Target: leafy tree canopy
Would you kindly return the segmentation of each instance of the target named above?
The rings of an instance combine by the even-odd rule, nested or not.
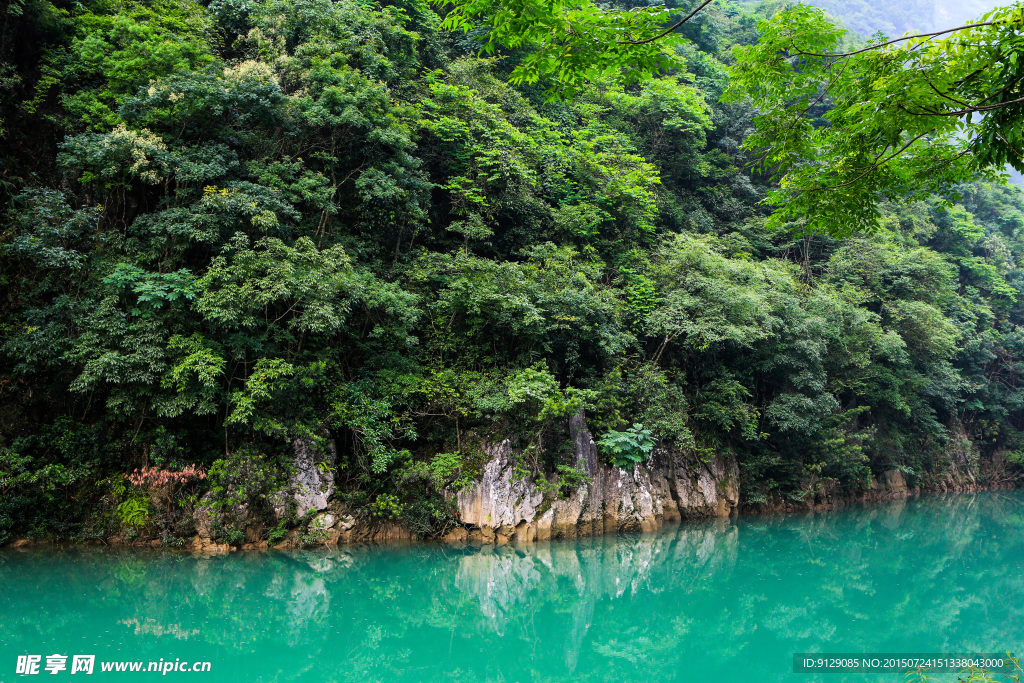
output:
[[[880,201],[901,197],[918,198],[933,192],[947,194],[958,183],[978,177],[998,178],[1005,165],[1024,171],[1024,38],[1024,3],[994,10],[967,26],[889,40],[878,34],[866,45],[851,47],[845,30],[821,9],[799,3],[759,22],[756,44],[735,46],[726,101],[749,101],[757,111],[756,132],[743,142],[756,156],[756,165],[780,184],[767,198],[775,208],[772,225],[794,223],[805,230],[840,236],[877,229]],[[571,95],[585,81],[635,82],[662,70],[686,68],[679,46],[687,37],[677,30],[711,5],[707,0],[681,11],[661,5],[608,10],[588,2],[551,3],[520,0],[512,5],[485,0],[452,0],[444,26],[465,29],[479,25],[485,32],[483,51],[493,53],[498,47],[531,49],[510,74],[512,82],[529,83],[548,78],[550,96]]]

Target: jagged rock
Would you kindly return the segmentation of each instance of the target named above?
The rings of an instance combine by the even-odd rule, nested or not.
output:
[[[229,544],[219,544],[213,541],[208,537],[203,537],[198,535],[193,538],[190,548],[193,552],[197,552],[207,554],[219,554],[228,553],[234,549]]]
[[[666,521],[676,521],[685,517],[729,516],[738,506],[738,468],[732,455],[719,456],[708,462],[689,461],[675,449],[659,449],[650,463],[628,470],[609,466],[599,460],[596,444],[586,425],[585,415],[581,411],[570,418],[568,426],[574,446],[576,468],[589,478],[563,498],[545,502],[542,492],[532,481],[513,477],[515,456],[510,441],[484,447],[490,459],[485,465],[482,477],[469,488],[455,496],[462,522],[472,527],[467,538],[471,542],[487,544],[509,539],[519,543],[556,538],[585,537],[604,533],[650,531],[657,529]]]
[[[274,549],[280,550],[301,547],[300,536],[300,529],[294,528],[288,531],[285,536],[280,542],[273,546]]]
[[[261,541],[243,544],[240,549],[244,551],[251,550],[265,550],[268,548],[268,544],[265,540],[261,540]]]
[[[905,479],[901,471],[896,469],[887,471],[882,474],[882,479],[884,483],[884,487],[891,493],[905,493],[908,489]]]
[[[296,471],[291,480],[292,496],[296,503],[296,515],[301,517],[311,510],[323,510],[327,508],[330,497],[334,489],[334,475],[332,469],[336,460],[336,451],[333,441],[328,441],[326,447],[321,452],[310,439],[296,439],[293,443],[295,455],[294,464]],[[320,463],[324,463],[326,467],[321,469]]]
[[[532,543],[536,538],[536,526],[537,525],[523,521],[514,529],[512,540],[516,543]]]
[[[501,546],[511,543],[519,545],[556,538],[578,538],[610,533],[653,531],[666,522],[688,517],[728,516],[738,504],[738,467],[729,454],[704,462],[669,448],[657,448],[651,461],[630,470],[610,466],[599,459],[597,447],[581,410],[568,421],[576,468],[587,477],[563,498],[545,500],[542,490],[530,478],[516,475],[516,455],[511,440],[483,446],[489,458],[478,481],[454,496],[462,525],[443,537],[446,542]],[[319,453],[311,440],[295,440],[295,473],[288,488],[280,492],[275,506],[280,516],[293,500],[299,517],[317,510],[306,531],[326,531],[326,545],[362,541],[412,540],[415,536],[408,526],[352,513],[342,502],[330,500],[334,485],[331,467],[336,459],[333,444]],[[198,546],[212,548],[212,511],[197,513]],[[291,529],[277,548],[300,547],[304,539],[299,529]]]
[[[675,502],[675,510],[669,514],[669,518],[676,518],[675,511],[683,518],[718,516],[727,516],[735,511],[739,503],[739,474],[737,462],[731,453],[718,456],[707,462],[690,460],[675,450],[662,449],[656,456],[655,461],[665,463],[658,471],[659,478],[664,477],[664,481],[659,481],[655,488],[667,489],[668,497]]]
[[[308,438],[298,438],[293,441],[294,458],[293,462],[294,472],[289,481],[288,487],[273,496],[274,512],[279,519],[285,516],[290,501],[294,501],[296,516],[301,518],[309,512],[326,510],[334,490],[334,478],[333,467],[336,461],[336,448],[333,441],[327,440],[325,448],[319,449],[313,440]]]
[[[523,521],[532,521],[536,515],[537,508],[543,500],[543,495],[527,477],[516,478],[513,466],[512,445],[508,439],[498,444],[485,447],[485,451],[490,457],[484,468],[483,475],[471,489],[457,493],[456,498],[462,521],[468,525],[498,529],[505,526],[513,528]]]
[[[310,522],[309,527],[311,530],[324,531],[334,526],[336,522],[336,516],[330,513],[322,513],[318,515]]]
[[[332,530],[338,533],[337,537],[328,543],[374,542],[393,541],[410,541],[415,539],[415,535],[409,527],[397,522],[382,522],[363,519],[356,520],[351,517],[344,517],[341,521],[337,522]]]
[[[541,541],[545,541],[550,539],[552,535],[552,530],[555,511],[553,506],[542,514],[536,521],[536,540]]]
[[[213,499],[213,494],[208,492],[200,499],[200,503],[195,506],[193,517],[196,526],[197,538],[208,542],[213,537],[213,525],[216,519],[216,516],[211,506]]]
[[[649,474],[645,467],[636,467],[632,473],[620,468],[609,468],[604,478],[604,490],[601,494],[604,505],[603,514],[603,531],[607,533],[612,532],[627,532],[652,531],[660,527],[663,518],[661,501],[655,498]]]

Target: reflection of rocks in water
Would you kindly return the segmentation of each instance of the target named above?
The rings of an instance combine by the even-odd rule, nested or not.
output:
[[[494,551],[488,550],[463,556],[460,560],[455,579],[455,585],[458,590],[476,596],[481,612],[498,635],[503,635],[509,608],[525,600],[528,593],[540,581],[541,575],[538,567],[543,567],[532,554],[524,555],[504,549]]]
[[[904,497],[888,503],[879,505],[879,515],[881,518],[881,523],[887,528],[893,531],[899,528],[902,522],[902,517],[907,505],[907,501]]]
[[[334,572],[345,568],[334,555],[305,552],[287,555],[288,561],[286,565],[290,571],[275,573],[271,583],[264,595],[284,604],[286,617],[285,621],[292,643],[299,643],[308,630],[326,621],[329,616],[331,603],[331,593],[326,580]],[[338,553],[344,563],[345,553]]]
[[[118,621],[120,623],[134,628],[134,634],[137,635],[145,634],[158,636],[169,635],[177,639],[183,640],[187,640],[199,634],[201,629],[196,628],[190,629],[182,627],[180,624],[163,624],[152,618],[146,618],[142,620],[135,618],[129,618]]]
[[[513,608],[544,601],[544,591],[549,588],[571,586],[579,598],[571,612],[572,625],[567,644],[567,662],[575,660],[575,652],[590,625],[595,600],[619,598],[695,584],[712,572],[727,571],[735,561],[737,528],[723,519],[714,523],[678,526],[674,532],[628,537],[595,537],[575,543],[544,543],[516,548],[488,548],[460,556],[455,581],[456,589],[473,596],[490,628],[499,635],[503,634]]]
[[[820,618],[814,606],[805,604],[796,606],[787,604],[778,604],[768,609],[761,621],[762,625],[778,634],[781,640],[795,642],[802,640],[823,640],[827,641],[835,635],[837,630],[836,626],[827,619]]]
[[[701,525],[686,525],[679,528],[673,549],[672,570],[672,577],[661,576],[659,580],[673,582],[689,581],[721,571],[729,570],[736,561],[739,528],[725,520],[720,519]]]
[[[293,629],[293,636],[297,639],[309,624],[322,621],[329,611],[330,603],[330,596],[322,577],[312,578],[296,573],[292,582],[287,609]]]
[[[592,624],[595,605],[594,599],[584,599],[577,602],[572,609],[571,624],[566,639],[564,663],[569,672],[575,671],[584,639]]]

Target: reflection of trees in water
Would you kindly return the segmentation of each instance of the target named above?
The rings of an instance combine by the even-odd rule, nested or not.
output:
[[[0,554],[0,628],[16,640],[61,640],[87,623],[113,634],[129,647],[160,652],[215,646],[263,680],[371,680],[384,679],[630,680],[718,674],[743,665],[758,680],[785,680],[793,651],[955,651],[1019,649],[1024,598],[1024,498],[1017,492],[933,497],[804,517],[753,518],[677,526],[656,534],[515,547],[455,549],[423,545],[200,558],[170,553],[51,551]],[[278,663],[268,675],[267,660]]]

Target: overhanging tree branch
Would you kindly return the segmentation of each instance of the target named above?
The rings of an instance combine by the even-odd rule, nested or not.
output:
[[[898,150],[894,152],[889,156],[868,166],[865,171],[855,178],[849,181],[837,185],[829,186],[823,185],[805,190],[806,193],[813,193],[823,191],[839,189],[854,184],[865,177],[874,170],[880,168],[906,150],[916,142],[933,131],[933,129],[924,132],[916,136],[910,140]]]
[[[714,0],[705,0],[704,2],[681,20],[662,32],[650,38],[641,40],[633,40],[617,41],[621,44],[641,45],[653,42],[673,32],[691,19]]]
[[[843,58],[852,56],[881,48],[886,46],[905,41],[920,38],[928,38],[968,29],[986,26],[998,25],[1005,22],[980,22],[934,32],[906,36],[870,46],[850,52],[833,54],[808,52],[801,51],[794,45],[792,46],[798,50],[790,56],[809,56],[825,58]]]
[[[906,113],[917,116],[931,116],[954,117],[964,116],[975,113],[980,113],[998,110],[1016,104],[1024,103],[1024,97],[991,105],[980,106],[978,105],[959,110],[947,112],[943,112],[936,110],[912,111],[900,105],[900,108]]]

